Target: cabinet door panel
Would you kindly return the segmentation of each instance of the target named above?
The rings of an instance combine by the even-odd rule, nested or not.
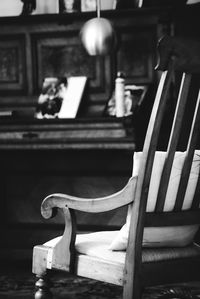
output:
[[[136,84],[140,83],[147,84],[152,82],[153,77],[154,57],[156,52],[155,49],[155,39],[154,34],[155,30],[151,29],[143,28],[143,29],[135,27],[130,27],[123,30],[121,30],[120,41],[120,47],[117,58],[118,65],[117,68],[125,73],[127,83],[132,83]]]
[[[24,91],[25,87],[25,61],[26,63],[25,54],[25,45],[24,36],[22,35],[15,36],[9,35],[8,37],[0,36],[0,66],[1,64],[0,73],[0,87],[1,93],[8,91]]]

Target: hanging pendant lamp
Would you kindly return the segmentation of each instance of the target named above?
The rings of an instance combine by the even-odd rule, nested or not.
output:
[[[114,49],[116,45],[116,35],[113,27],[109,21],[109,20],[100,17],[100,0],[97,0],[96,5],[97,3],[97,17],[90,20],[85,23],[80,33],[82,43],[89,55],[99,55],[101,56],[110,54]]]

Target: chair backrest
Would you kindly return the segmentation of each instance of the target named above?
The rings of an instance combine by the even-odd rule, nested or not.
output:
[[[157,70],[161,70],[162,72],[145,139],[138,177],[134,203],[132,213],[127,252],[126,263],[125,280],[130,286],[130,280],[135,281],[139,279],[140,275],[135,276],[135,269],[141,269],[141,252],[144,226],[167,226],[200,223],[200,214],[199,210],[200,198],[200,178],[198,180],[194,197],[190,210],[182,211],[182,207],[192,164],[195,149],[197,148],[200,130],[200,95],[198,83],[198,72],[200,75],[200,43],[183,40],[166,36],[160,40],[158,47],[159,59]],[[166,148],[166,156],[159,186],[155,212],[153,213],[145,213],[146,209],[149,188],[154,160],[161,133],[164,120],[166,125],[170,125],[165,118],[165,113],[170,102],[177,92],[177,98],[173,121],[171,125],[171,129]],[[186,154],[181,174],[180,181],[173,211],[169,212],[163,212],[173,161],[176,151],[179,150],[180,141],[184,137]],[[172,84],[177,81],[181,81],[177,91],[177,84],[173,92],[171,88]],[[132,290],[125,288],[125,292],[129,292],[131,295]],[[189,114],[193,116],[189,122]],[[190,130],[186,129],[190,124]],[[188,110],[193,111],[188,114]],[[185,131],[189,131],[188,135]],[[183,124],[186,120],[186,125]]]

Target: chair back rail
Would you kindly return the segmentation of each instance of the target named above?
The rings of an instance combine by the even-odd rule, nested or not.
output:
[[[199,224],[200,220],[200,209],[195,209],[197,210],[187,210],[175,212],[174,211],[170,212],[156,212],[158,213],[150,212],[146,213],[145,218],[145,226],[148,227],[158,227],[171,226],[188,225]]]
[[[163,212],[173,161],[182,129],[182,123],[184,119],[186,106],[192,76],[189,72],[200,73],[200,57],[199,59],[200,44],[193,46],[171,37],[164,37],[160,42],[158,47],[159,61],[157,68],[163,71],[161,77],[151,115],[144,143],[143,152],[138,177],[130,226],[127,251],[125,265],[124,298],[129,299],[133,299],[133,294],[137,299],[137,288],[139,293],[142,274],[142,243],[144,226],[159,226],[185,224],[200,223],[199,201],[200,179],[198,181],[192,207],[190,211],[181,211],[191,168],[194,152],[199,134],[200,119],[199,96],[197,102],[186,150],[186,156],[182,171],[174,209],[172,212]],[[157,149],[161,128],[169,97],[170,87],[174,77],[174,72],[178,70],[183,73],[179,91],[175,113],[167,148],[167,152],[162,174],[157,198],[156,209],[154,213],[146,213],[148,194],[155,153]]]

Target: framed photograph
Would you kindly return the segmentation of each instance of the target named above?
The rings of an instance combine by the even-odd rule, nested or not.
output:
[[[55,14],[59,12],[59,7],[58,0],[36,0],[36,9],[34,9],[32,14],[36,15],[39,14]]]
[[[16,0],[8,0],[4,1],[0,1],[0,17],[15,16],[19,16],[21,13],[23,8],[23,4],[22,1]]]
[[[59,12],[62,13],[71,13],[80,11],[80,0],[59,0]]]
[[[81,0],[81,10],[82,12],[91,11],[95,11],[96,9],[96,0]],[[116,9],[117,4],[117,0],[100,0],[100,6],[101,10],[111,10]]]
[[[66,77],[59,78],[53,77],[46,77],[43,82],[42,89],[40,94],[38,100],[36,111],[36,117],[39,118],[54,118],[58,117],[58,114],[61,108],[62,103],[68,86],[68,81]]]
[[[180,7],[186,4],[186,0],[135,0],[136,4],[137,4],[136,7],[164,7],[173,6]]]
[[[43,84],[42,90],[39,96],[36,114],[36,118],[75,118],[77,115],[81,101],[82,100],[87,80],[87,77],[83,76],[76,76],[74,77],[64,77],[60,78],[50,77],[44,79]]]
[[[81,0],[81,11],[84,12],[91,11],[95,11],[96,9],[96,0]]]

